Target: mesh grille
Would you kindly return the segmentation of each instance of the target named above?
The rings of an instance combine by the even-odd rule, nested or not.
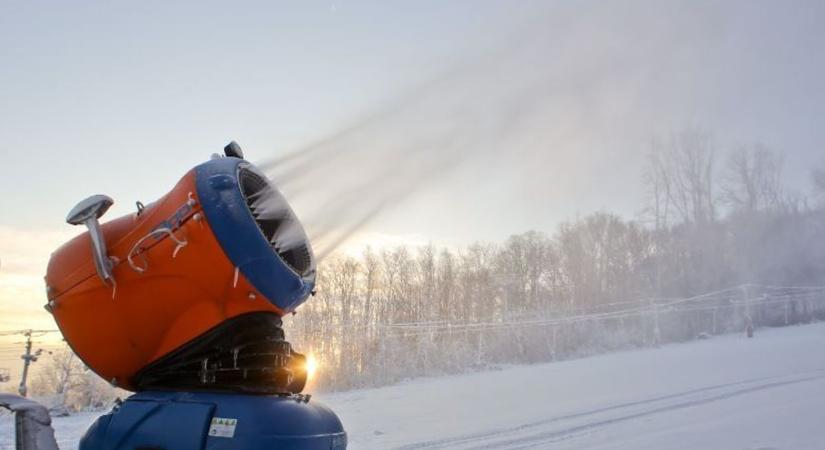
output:
[[[247,205],[260,230],[273,249],[286,264],[301,276],[305,276],[311,271],[313,264],[313,257],[305,234],[301,225],[283,197],[268,181],[265,177],[247,168],[241,168],[239,172],[239,181],[241,190],[246,200]]]

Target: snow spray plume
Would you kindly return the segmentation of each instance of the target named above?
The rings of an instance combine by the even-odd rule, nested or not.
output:
[[[259,164],[290,197],[294,203],[309,203],[317,206],[303,216],[304,222],[318,249],[319,260],[333,251],[365,225],[418,190],[432,184],[457,169],[467,160],[498,149],[525,110],[520,100],[515,102],[499,97],[491,80],[472,80],[472,74],[483,70],[476,65],[455,71],[430,83],[355,124],[305,148]]]
[[[627,116],[638,115],[633,99],[650,90],[641,82],[653,68],[660,68],[673,52],[672,40],[666,45],[647,34],[649,28],[628,26],[621,18],[645,22],[647,9],[638,4],[635,12],[612,6],[599,7],[599,13],[581,19],[574,10],[555,10],[552,16],[543,15],[486,54],[454,66],[451,70],[377,109],[374,113],[314,143],[259,164],[296,205],[320,254],[327,254],[341,244],[345,238],[418,191],[426,189],[460,169],[477,176],[473,183],[480,186],[510,169],[510,177],[533,190],[547,188],[541,180],[554,179],[556,191],[563,178],[578,188],[569,169],[592,164],[593,148],[615,146],[616,123],[621,123],[622,133],[631,133]],[[659,30],[655,33],[681,33],[677,26],[676,31]],[[638,125],[648,128],[647,121],[639,120]],[[614,70],[619,63],[623,70]]]

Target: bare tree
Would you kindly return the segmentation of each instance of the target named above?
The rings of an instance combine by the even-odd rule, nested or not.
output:
[[[782,181],[783,157],[778,153],[772,151],[759,143],[749,148],[743,147],[731,152],[727,161],[725,178],[723,184],[723,197],[726,203],[732,207],[734,211],[752,214],[759,211],[776,210],[783,206],[785,196]]]
[[[32,384],[32,390],[35,395],[50,397],[51,406],[69,411],[77,411],[83,409],[98,409],[109,406],[114,399],[123,392],[111,386],[88,368],[81,361],[67,346],[59,350],[54,351],[40,368]]]
[[[648,200],[648,204],[645,211],[652,219],[655,230],[666,230],[669,226],[669,220],[672,213],[671,200],[673,195],[671,191],[670,168],[664,153],[655,141],[651,147],[652,149],[647,156],[646,166],[643,175],[643,180],[647,190]]]
[[[42,395],[55,395],[56,406],[67,407],[70,399],[68,393],[78,386],[80,377],[85,369],[82,363],[69,348],[63,348],[52,353],[44,364],[40,369],[32,384],[32,390],[35,394]]]
[[[657,230],[668,226],[672,215],[681,222],[701,225],[711,223],[716,219],[716,199],[714,189],[715,146],[711,135],[697,131],[685,131],[672,135],[667,141],[654,141],[648,160],[645,179],[652,204],[649,208],[654,216]]]

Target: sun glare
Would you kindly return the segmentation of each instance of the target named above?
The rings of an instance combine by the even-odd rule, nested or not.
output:
[[[312,380],[317,370],[318,366],[316,358],[311,354],[306,355],[306,361],[307,379]]]

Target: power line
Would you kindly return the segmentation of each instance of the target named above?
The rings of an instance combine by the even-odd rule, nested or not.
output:
[[[443,333],[493,331],[523,327],[564,325],[596,320],[604,320],[619,319],[649,314],[654,315],[676,312],[716,311],[733,308],[784,303],[791,301],[825,301],[825,296],[818,296],[825,293],[825,286],[765,286],[748,284],[723,289],[686,298],[661,300],[655,299],[609,303],[586,308],[558,311],[566,315],[555,317],[515,321],[498,321],[451,323],[442,320],[429,322],[425,321],[384,324],[364,325],[363,328],[380,329],[405,336],[413,336]],[[741,299],[746,288],[762,288],[766,290],[781,290],[786,292],[778,295],[764,294],[755,298]],[[604,312],[590,312],[600,309],[607,305],[638,305],[633,307]],[[352,329],[352,325],[347,325],[347,329]]]
[[[59,330],[55,329],[20,329],[18,330],[0,330],[0,336],[24,335],[27,333],[40,334],[59,333]]]

